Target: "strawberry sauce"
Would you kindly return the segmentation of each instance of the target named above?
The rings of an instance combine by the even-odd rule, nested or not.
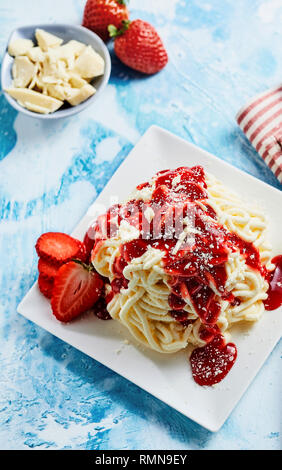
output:
[[[139,229],[140,237],[123,244],[113,266],[115,278],[112,282],[112,293],[106,301],[110,301],[123,287],[127,288],[127,281],[123,275],[123,270],[128,263],[144,254],[149,247],[162,250],[164,254],[162,259],[164,271],[170,276],[171,293],[169,297],[170,315],[185,327],[194,322],[187,318],[187,312],[183,309],[188,302],[192,304],[202,323],[201,338],[207,342],[206,346],[194,350],[190,359],[194,380],[201,385],[212,385],[221,381],[233,366],[237,356],[236,346],[231,343],[227,344],[216,325],[220,312],[219,299],[229,302],[232,306],[239,305],[241,301],[226,290],[225,286],[227,278],[226,265],[228,254],[239,250],[247,265],[261,273],[264,277],[269,278],[269,295],[265,303],[266,309],[273,309],[282,304],[282,256],[276,258],[276,270],[269,274],[261,263],[259,253],[253,244],[245,241],[235,234],[230,232],[218,223],[216,213],[209,203],[204,170],[200,165],[191,168],[181,167],[175,170],[166,170],[156,174],[151,200],[147,202],[134,199],[122,205],[115,205],[104,215],[99,217],[95,228],[94,253],[101,240],[115,236],[122,220]],[[149,182],[137,186],[139,190],[150,187]],[[154,216],[146,218],[147,209]],[[184,239],[179,238],[183,233],[183,228],[186,233]]]
[[[228,373],[232,367],[237,357],[237,351],[236,346],[232,343],[225,344],[224,338],[220,335],[215,336],[213,340],[203,347],[194,349],[191,355],[190,360],[192,370],[192,374],[195,382],[202,386],[210,386],[220,382]]]
[[[95,316],[101,320],[110,320],[112,319],[107,309],[107,303],[105,297],[101,297],[96,303],[93,308],[93,313],[94,311]]]
[[[272,259],[272,263],[275,265],[275,269],[269,273],[268,278],[269,288],[267,293],[268,295],[267,299],[264,302],[266,310],[274,310],[278,308],[282,305],[282,254]]]

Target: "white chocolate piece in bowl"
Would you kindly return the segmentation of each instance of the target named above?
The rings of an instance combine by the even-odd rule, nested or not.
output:
[[[19,55],[25,55],[33,46],[34,45],[32,41],[28,39],[24,39],[20,38],[21,39],[16,39],[11,42],[8,46],[8,52],[10,55],[15,57]]]
[[[86,100],[96,92],[96,89],[92,86],[88,84],[85,85],[78,89],[71,89],[71,91],[69,95],[67,95],[67,101],[73,106],[75,106]]]
[[[104,74],[104,61],[100,55],[95,52],[91,46],[88,46],[78,58],[75,62],[74,71],[78,73],[83,78],[94,78]]]
[[[46,51],[50,48],[54,47],[59,46],[63,43],[62,39],[56,36],[41,29],[36,29],[35,34],[38,44],[42,51]]]
[[[63,104],[63,101],[57,99],[29,89],[23,88],[12,88],[4,90],[8,93],[14,98],[18,100],[24,107],[31,110],[35,110],[36,108],[44,110],[44,113],[48,113],[53,112],[60,108]],[[33,107],[33,109],[30,108]]]
[[[36,65],[31,62],[27,56],[17,56],[14,61],[12,69],[13,83],[14,87],[19,87],[24,88],[28,86],[36,73]]]

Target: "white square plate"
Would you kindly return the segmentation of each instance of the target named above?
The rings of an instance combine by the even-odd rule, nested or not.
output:
[[[212,431],[218,431],[280,338],[282,327],[282,308],[264,314],[263,318],[255,325],[241,326],[233,329],[232,338],[238,349],[238,358],[230,373],[220,384],[208,388],[198,386],[193,380],[186,352],[182,352],[168,356],[146,350],[136,344],[119,323],[99,320],[90,313],[69,324],[62,324],[52,315],[49,303],[40,293],[35,283],[18,307],[19,313],[51,333],[118,373],[193,420]],[[247,200],[259,202],[269,218],[269,237],[273,247],[274,255],[282,252],[281,229],[281,218],[276,216],[281,213],[282,195],[279,191],[251,176],[222,161],[214,156],[158,127],[153,126],[146,133],[124,161],[73,233],[78,238],[82,239],[89,225],[93,220],[93,208],[98,206],[99,213],[110,206],[113,196],[117,196],[122,201],[136,185],[147,180],[158,171],[168,168],[183,166],[203,165],[205,169],[212,173]],[[124,338],[130,340],[129,344],[125,344]]]

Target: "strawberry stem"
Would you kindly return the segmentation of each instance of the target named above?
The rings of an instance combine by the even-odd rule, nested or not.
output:
[[[117,0],[115,1],[121,5],[128,5],[126,4],[130,1],[128,0]]]
[[[89,265],[78,259],[72,259],[72,261],[80,265],[89,272],[93,271],[94,269],[93,264]]]
[[[108,30],[110,37],[115,38],[122,35],[123,34],[127,31],[130,25],[131,21],[129,20],[124,20],[122,21],[122,25],[123,25],[121,29],[115,28],[117,27],[111,24],[108,26]]]

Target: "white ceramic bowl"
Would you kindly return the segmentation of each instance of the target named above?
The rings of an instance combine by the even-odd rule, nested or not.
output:
[[[32,39],[36,45],[35,30],[39,28],[43,29],[63,39],[64,43],[73,39],[92,46],[96,52],[102,56],[105,62],[105,72],[103,76],[93,79],[91,83],[97,90],[95,94],[80,104],[74,107],[66,103],[58,110],[53,113],[47,114],[40,114],[29,110],[23,107],[13,98],[8,94],[4,92],[6,98],[11,105],[18,111],[35,118],[47,120],[68,117],[81,111],[93,103],[102,92],[109,80],[111,69],[111,61],[109,52],[105,44],[96,34],[84,27],[76,25],[62,24],[40,24],[36,25],[24,26],[14,30],[9,38],[5,54],[2,62],[1,77],[1,81],[2,89],[6,89],[10,87],[12,83],[12,66],[14,58],[9,55],[7,51],[9,42],[17,38]]]

